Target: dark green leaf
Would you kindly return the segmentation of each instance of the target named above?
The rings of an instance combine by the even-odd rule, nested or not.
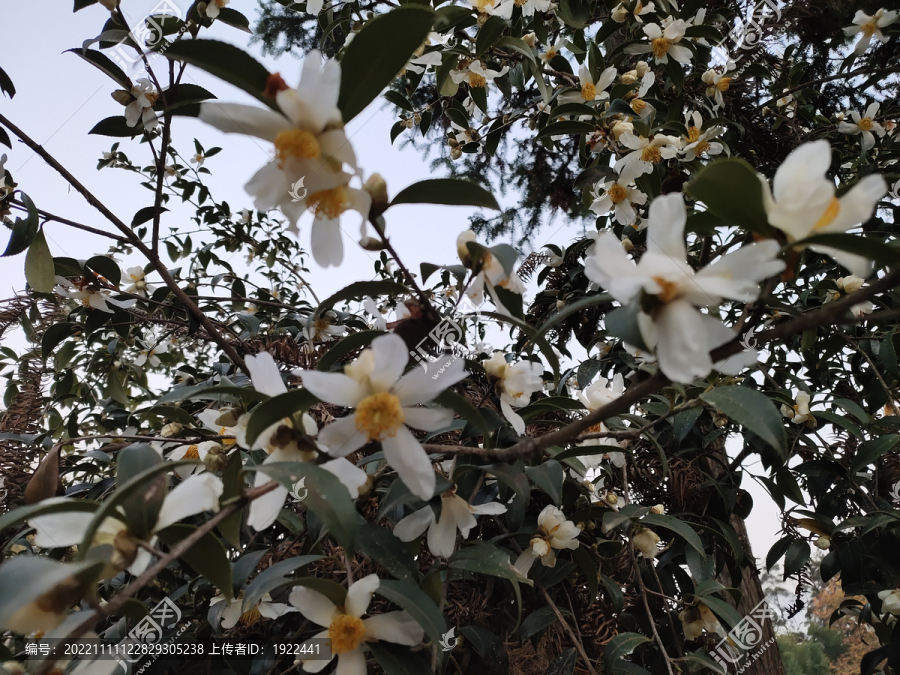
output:
[[[858,449],[851,463],[850,472],[853,475],[862,470],[868,465],[873,464],[883,455],[893,450],[900,441],[900,435],[892,434],[880,437],[862,444]]]
[[[24,192],[19,192],[20,199],[27,208],[27,214],[25,218],[17,218],[12,228],[12,233],[6,249],[1,257],[6,257],[16,255],[26,250],[31,244],[38,232],[39,224],[39,215],[35,206],[30,198]]]
[[[359,349],[367,347],[373,339],[386,333],[379,330],[370,330],[352,334],[335,343],[323,357],[319,359],[316,365],[316,370],[328,372],[346,355]]]
[[[31,288],[40,293],[52,293],[55,285],[55,276],[53,259],[44,235],[43,230],[39,230],[34,237],[28,249],[25,260],[25,277]]]
[[[544,675],[573,675],[577,660],[577,655],[575,647],[568,649],[558,656],[548,667],[545,671]]]
[[[704,203],[709,211],[728,223],[738,225],[750,231],[765,235],[771,235],[772,231],[763,203],[762,192],[763,188],[756,172],[748,163],[741,159],[723,159],[711,163],[699,171],[685,188],[688,194]]]
[[[479,29],[476,37],[475,50],[476,56],[480,56],[497,41],[507,27],[507,23],[502,17],[495,15],[491,15]]]
[[[347,300],[362,298],[368,296],[374,298],[383,295],[404,295],[409,293],[409,289],[402,285],[392,281],[362,281],[352,283],[328,298],[320,304],[315,311],[314,317],[320,316],[339,302]]]
[[[409,648],[383,641],[368,642],[370,651],[386,675],[434,675],[427,659],[420,653],[411,651]]]
[[[438,607],[431,598],[416,586],[400,581],[386,580],[382,579],[376,593],[405,610],[420,624],[433,643],[440,643],[443,635],[446,631],[446,620]]]
[[[218,538],[211,533],[207,533],[179,558],[197,572],[211,581],[228,599],[232,599],[232,569],[224,547]],[[195,526],[184,524],[174,524],[158,533],[159,538],[171,547],[189,536],[197,530]]]
[[[563,120],[565,121],[554,122],[545,126],[538,133],[536,137],[537,140],[554,136],[561,136],[591,133],[595,130],[595,125],[588,122],[577,121],[573,120]]]
[[[523,621],[520,630],[520,643],[523,643],[533,636],[542,631],[551,625],[556,621],[556,615],[553,609],[549,606],[545,606],[537,609],[526,617]]]
[[[4,92],[11,98],[15,97],[16,90],[11,79],[5,71],[0,67],[0,91]]]
[[[642,519],[642,523],[651,527],[662,527],[671,531],[680,536],[701,555],[705,555],[703,544],[696,532],[686,523],[672,516],[663,514],[649,513]]]
[[[536,467],[525,467],[525,472],[529,479],[542,490],[551,498],[555,505],[560,506],[561,504],[564,474],[561,464],[554,460],[549,460]]]
[[[74,48],[65,51],[75,54],[90,63],[109,76],[112,80],[116,82],[126,91],[130,92],[133,85],[130,79],[125,72],[108,57],[100,51],[78,48]]]
[[[727,386],[718,388],[700,395],[701,399],[761,438],[778,451],[783,458],[787,452],[781,414],[769,398],[759,392],[743,386]]]
[[[416,562],[406,545],[386,529],[365,522],[360,529],[357,538],[358,551],[371,558],[399,580],[412,584],[418,584],[420,576]]]
[[[258,604],[265,594],[273,591],[285,585],[295,585],[296,580],[287,576],[300,568],[324,558],[320,555],[302,555],[296,557],[283,560],[260,572],[246,587],[243,597],[243,611],[247,611]]]
[[[273,397],[257,405],[250,414],[246,429],[246,442],[251,448],[262,432],[271,426],[286,418],[290,418],[296,413],[303,412],[311,406],[317,403],[318,399],[305,389],[295,389]]]
[[[492,194],[476,183],[467,180],[447,178],[422,180],[403,189],[391,202],[391,207],[399,204],[422,203],[475,206],[499,210],[499,206]]]

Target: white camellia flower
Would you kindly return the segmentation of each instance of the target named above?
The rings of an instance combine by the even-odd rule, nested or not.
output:
[[[332,404],[355,409],[350,415],[336,420],[321,430],[318,440],[330,455],[344,457],[373,441],[380,441],[387,462],[397,473],[413,494],[426,501],[432,497],[435,487],[435,477],[430,458],[407,426],[431,432],[446,427],[453,419],[452,411],[441,408],[422,408],[413,406],[431,401],[447,388],[465,378],[464,360],[452,358],[448,366],[443,359],[403,374],[410,355],[402,338],[393,333],[374,338],[370,347],[362,352],[356,361],[346,366],[344,373],[331,373],[298,369],[293,373],[302,378],[303,387],[321,400]]]
[[[862,318],[864,315],[869,314],[875,309],[875,305],[870,301],[865,301],[852,306],[851,306],[849,310],[852,316],[858,318]]]
[[[896,616],[900,616],[900,589],[888,589],[878,593],[878,597],[882,602],[882,610]]]
[[[493,70],[487,67],[479,60],[475,60],[462,69],[455,69],[450,71],[450,76],[453,82],[457,84],[465,82],[472,88],[484,88],[495,79],[504,75],[509,71],[509,67],[504,65],[500,71]]]
[[[485,251],[480,263],[480,270],[470,282],[466,295],[476,306],[480,306],[484,301],[485,290],[500,313],[509,316],[509,312],[503,304],[495,288],[497,286],[520,295],[527,289],[521,279],[515,271],[507,272],[500,260],[489,251]],[[471,263],[471,255],[466,245],[469,242],[477,243],[477,237],[473,231],[469,230],[460,234],[457,239],[457,251],[461,261],[465,264]]]
[[[805,424],[812,427],[816,426],[816,420],[810,412],[809,406],[810,402],[810,396],[807,392],[799,391],[794,398],[796,404],[791,407],[785,404],[781,405],[781,412],[784,417],[791,418],[791,422],[795,424]]]
[[[152,107],[158,99],[158,94],[152,82],[146,78],[140,78],[130,91],[133,100],[125,107],[124,116],[129,127],[135,127],[140,119],[142,121],[145,131],[153,131],[158,125],[158,118]]]
[[[724,145],[712,140],[726,133],[722,126],[714,126],[702,131],[703,121],[701,114],[696,110],[685,115],[689,135],[683,140],[682,155],[681,161],[692,161],[699,157],[709,157],[721,154],[725,149]]]
[[[579,397],[589,412],[596,411],[621,396],[625,390],[624,377],[620,374],[616,374],[611,382],[600,376],[595,382],[579,393]],[[619,451],[620,446],[614,438],[597,438],[595,439],[588,439],[580,443],[581,446],[605,446],[614,447],[618,450],[607,452],[607,456],[615,467],[620,468],[625,465],[625,454]],[[588,468],[594,468],[598,466],[603,454],[579,456],[578,459]],[[601,433],[610,431],[602,421],[596,425],[588,428],[584,433]]]
[[[304,462],[314,459],[320,446],[304,441],[294,428],[294,423],[289,417],[262,430],[253,447],[263,449],[269,454],[262,464],[289,462]],[[288,391],[282,379],[277,364],[268,352],[244,358],[255,390],[270,396],[277,396]],[[251,502],[247,523],[257,531],[263,530],[274,524],[290,491],[279,483],[276,488]],[[367,474],[342,456],[321,464],[321,468],[331,472],[347,489],[352,499],[358,498],[359,490],[367,484]],[[306,413],[302,416],[303,432],[308,437],[316,436],[318,430],[314,420]],[[267,473],[257,471],[254,481],[255,488],[273,480]],[[244,431],[240,429],[238,444],[247,448]],[[245,422],[246,416],[238,423]]]
[[[853,122],[841,121],[838,128],[839,132],[852,135],[861,135],[863,150],[867,151],[873,147],[875,143],[875,133],[880,137],[885,137],[886,131],[879,122],[873,120],[877,115],[880,105],[877,101],[870,104],[867,108],[863,117],[858,111],[853,110],[848,113]]]
[[[561,102],[583,102],[602,101],[609,98],[609,94],[606,90],[616,79],[617,71],[614,65],[604,69],[595,81],[586,62],[579,67],[579,83],[581,87],[579,92],[569,92],[560,97]]]
[[[237,221],[240,224],[250,224],[252,221],[252,211],[246,208],[239,211],[239,217]]]
[[[80,301],[84,307],[96,309],[108,313],[116,312],[110,305],[121,308],[128,308],[137,303],[136,299],[120,300],[111,297],[111,293],[108,289],[97,288],[92,285],[87,285],[74,282],[56,275],[55,282],[58,287],[57,294],[63,297]]]
[[[853,50],[856,55],[862,55],[869,46],[873,37],[883,43],[888,41],[880,29],[894,23],[898,17],[898,11],[887,11],[882,7],[873,15],[869,15],[861,10],[857,10],[851,25],[843,29],[846,36],[851,36],[861,33],[862,35]]]
[[[528,18],[532,17],[536,12],[545,13],[551,10],[552,6],[552,0],[525,0],[520,5],[523,17]]]
[[[614,168],[619,175],[619,182],[627,184],[644,174],[650,173],[654,170],[654,166],[664,159],[672,159],[676,157],[678,152],[678,139],[662,134],[656,134],[650,139],[639,136],[630,131],[624,131],[618,141],[632,151],[616,161]]]
[[[548,47],[547,51],[540,55],[540,58],[547,63],[557,56],[566,45],[566,41],[564,37],[560,37],[554,44]]]
[[[337,318],[332,312],[326,312],[314,318],[310,317],[310,321],[302,328],[302,333],[307,340],[314,343],[331,341],[344,334],[347,330],[346,326],[334,325]]]
[[[125,292],[134,294],[146,298],[153,289],[145,280],[145,275],[143,267],[139,266],[135,266],[126,269],[126,277],[133,283],[125,289]]]
[[[174,461],[189,459],[204,461],[211,450],[216,449],[220,451],[224,448],[219,441],[204,441],[203,442],[178,445],[166,457],[167,460]],[[206,470],[206,465],[184,465],[174,468],[176,475],[183,479],[194,473],[201,473]],[[158,452],[162,453],[170,443],[160,444],[151,444]]]
[[[344,131],[341,113],[337,106],[341,72],[339,64],[330,60],[320,67],[321,53],[314,50],[304,58],[300,82],[296,89],[289,88],[277,74],[270,75],[267,90],[274,98],[281,112],[242,104],[201,103],[200,119],[224,132],[250,135],[275,144],[275,157],[252,177],[244,188],[253,196],[256,209],[264,212],[277,207],[288,217],[292,231],[296,231],[297,220],[307,209],[315,215],[311,236],[311,246],[316,262],[323,266],[338,265],[343,259],[343,249],[339,216],[348,210],[357,210],[365,220],[368,216],[372,197],[364,190],[349,187],[350,175],[342,170],[345,164],[357,171],[355,153]],[[305,198],[295,199],[290,191],[302,178]]]
[[[431,507],[427,505],[400,520],[394,527],[393,532],[401,541],[409,542],[420,536],[427,529],[427,541],[430,552],[437,557],[449,558],[455,550],[457,528],[464,539],[468,538],[470,532],[477,523],[476,515],[498,515],[507,512],[506,505],[496,502],[472,505],[457,495],[455,486],[442,493],[441,519],[436,518]]]
[[[160,361],[157,355],[168,352],[168,342],[160,342],[151,347],[141,343],[144,348],[140,352],[138,356],[134,361],[134,365],[141,366],[148,362],[153,367],[159,366]]]
[[[591,211],[598,215],[604,215],[613,210],[617,222],[623,225],[634,225],[638,215],[635,205],[645,205],[647,200],[647,195],[635,187],[623,185],[616,181],[599,182],[593,190],[597,196],[589,207]]]
[[[673,381],[687,383],[708,374],[713,367],[709,354],[711,350],[731,340],[734,336],[715,314],[703,314],[696,308],[706,306],[717,307],[724,298],[748,303],[758,298],[760,281],[783,271],[785,263],[775,258],[780,247],[774,240],[758,242],[730,252],[696,273],[687,263],[684,233],[686,214],[681,194],[660,196],[651,203],[648,219],[647,250],[636,265],[629,259],[617,237],[611,232],[601,233],[585,263],[585,273],[590,280],[601,285],[620,303],[627,304],[643,296],[651,296],[656,306],[649,315],[642,312],[638,316],[641,333],[647,346],[656,348],[662,372]],[[734,374],[756,361],[756,352],[746,351],[715,365],[720,372]]]
[[[819,140],[799,146],[791,152],[776,172],[771,189],[762,176],[764,205],[770,224],[785,233],[790,244],[815,234],[845,232],[868,220],[878,202],[887,192],[887,184],[881,175],[867,175],[841,197],[837,198],[834,182],[825,176],[831,162],[831,149],[827,140]],[[817,252],[831,257],[855,275],[865,277],[871,269],[871,262],[860,256],[824,246],[816,245],[811,248]]]
[[[501,410],[506,418],[510,422],[517,433],[521,435],[525,433],[525,422],[512,408],[521,407],[530,403],[531,395],[543,389],[543,368],[541,364],[525,360],[512,364],[507,361],[503,352],[496,351],[491,357],[483,362],[483,366],[488,375],[498,380],[497,385],[500,394]]]
[[[733,78],[727,75],[727,72],[720,72],[715,69],[710,69],[703,73],[701,78],[704,83],[708,85],[705,92],[707,97],[714,99],[716,108],[722,107],[724,104],[723,92],[728,91]],[[734,67],[734,62],[729,62],[730,69]]]
[[[419,74],[424,73],[429,66],[439,69],[442,63],[442,59],[441,50],[426,53],[413,58],[406,64],[406,70]]]
[[[539,559],[545,567],[556,567],[556,554],[554,549],[577,549],[580,544],[577,538],[581,532],[581,528],[566,518],[562,510],[552,505],[547,505],[538,516],[538,532],[531,540],[528,547],[518,558],[514,564],[515,569],[523,576],[527,576],[528,572],[535,561]]]
[[[239,623],[243,626],[252,626],[263,619],[276,620],[285,614],[300,611],[289,604],[272,602],[271,596],[266,592],[255,606],[243,612],[243,594],[229,601],[224,596],[218,595],[210,599],[210,608],[222,602],[228,602],[221,614],[221,628],[228,631]]]
[[[489,16],[494,15],[499,16],[507,20],[511,18],[512,12],[515,5],[514,0],[469,0],[472,7],[480,14]]]
[[[843,294],[847,294],[855,292],[861,289],[865,282],[862,278],[852,275],[838,278],[834,281],[838,290],[828,290],[822,304],[826,304],[840,298]]]
[[[219,16],[220,10],[230,3],[230,0],[209,0],[205,11],[208,18],[215,19]]]
[[[644,558],[650,560],[655,558],[658,553],[657,545],[660,541],[660,537],[656,533],[650,529],[639,525],[638,528],[632,536],[632,544],[635,549],[641,553]]]
[[[623,3],[619,3],[612,11],[610,16],[612,20],[618,23],[624,23],[631,14],[638,23],[643,23],[642,16],[655,11],[655,7],[653,2],[644,5],[641,0],[637,0],[636,6],[630,11]]]
[[[671,21],[664,29],[656,24],[648,24],[643,26],[644,33],[651,41],[650,50],[657,64],[667,64],[669,55],[681,64],[689,64],[693,53],[687,48],[678,44],[683,39],[687,24],[681,19]]]
[[[334,672],[340,675],[366,675],[367,669],[363,647],[366,642],[381,640],[409,647],[417,646],[424,638],[424,629],[405,611],[393,611],[363,619],[368,609],[372,596],[381,583],[377,574],[371,574],[350,585],[344,605],[338,607],[324,595],[300,585],[291,592],[289,602],[312,622],[327,629],[314,636],[314,639],[331,639],[331,653],[338,657],[338,665]],[[319,672],[328,666],[329,660],[300,660],[304,671],[314,673]]]
[[[222,481],[212,473],[189,476],[165,496],[148,542],[153,547],[157,540],[156,533],[185,518],[207,511],[218,512],[219,501],[224,489]],[[152,554],[144,548],[139,547],[136,538],[130,532],[125,522],[114,517],[108,517],[103,520],[92,539],[92,546],[108,544],[114,548],[111,562],[112,572],[109,577],[126,568],[133,575],[138,576],[148,567],[152,559]],[[59,513],[36,517],[28,521],[29,526],[35,528],[34,544],[43,548],[69,547],[81,544],[95,515],[91,512],[80,511]],[[53,498],[58,501],[70,501],[67,497]],[[44,499],[44,504],[53,502]]]

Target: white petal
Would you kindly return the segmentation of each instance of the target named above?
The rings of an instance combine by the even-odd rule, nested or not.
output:
[[[313,222],[311,230],[311,247],[314,259],[321,267],[339,266],[343,259],[343,249],[342,236],[339,220],[322,219],[316,218]]]
[[[436,482],[431,462],[421,445],[406,427],[401,427],[394,437],[382,439],[382,445],[386,460],[397,472],[400,477],[412,493],[423,500],[428,500],[433,496]]]
[[[348,614],[358,618],[365,614],[371,601],[372,596],[379,587],[380,583],[379,577],[373,573],[356,581],[349,587],[345,604],[345,608]]]
[[[254,136],[273,143],[280,131],[289,129],[291,125],[285,117],[274,111],[266,108],[248,105],[211,102],[201,104],[199,118],[203,121],[226,133],[236,133]]]
[[[686,221],[686,214],[681,193],[660,196],[651,203],[648,218],[650,222],[647,229],[647,242],[648,252],[662,253],[679,262],[686,260],[686,252],[684,240],[684,229]]]
[[[449,410],[441,408],[412,408],[404,407],[403,411],[405,418],[405,422],[408,426],[425,431],[435,431],[443,428],[449,425],[453,419],[453,412]]]
[[[448,505],[451,500],[444,499],[442,511],[439,521],[429,528],[427,538],[428,547],[432,554],[439,557],[448,558],[452,555],[455,548],[457,527],[455,514]]]
[[[429,526],[435,522],[434,512],[430,506],[426,506],[401,519],[395,526],[392,533],[403,542],[409,542],[422,535]]]
[[[34,537],[34,545],[44,548],[66,547],[81,544],[95,515],[93,512],[64,512],[36,517],[28,521],[28,525],[38,530]],[[64,496],[50,500],[44,500],[42,504],[60,503],[71,501]]]
[[[533,564],[537,558],[533,552],[532,548],[529,546],[517,559],[513,565],[517,572],[524,577],[527,577],[529,571]]]
[[[398,335],[392,333],[377,337],[371,342],[371,348],[375,358],[375,368],[369,378],[375,391],[386,391],[392,388],[402,375],[409,358],[409,352],[403,339]]]
[[[504,513],[507,511],[507,506],[498,502],[488,502],[488,503],[477,505],[473,505],[469,507],[472,512],[477,515],[496,515]]]
[[[365,655],[360,647],[356,649],[338,656],[338,663],[333,675],[366,675],[367,671]]]
[[[397,395],[403,405],[409,405],[419,403],[425,403],[432,400],[449,387],[466,378],[465,363],[463,359],[453,357],[451,362],[448,366],[446,361],[452,359],[448,355],[447,360],[439,359],[432,363],[423,364],[413,370],[402,377],[393,388],[393,392]],[[444,368],[443,372],[439,371]]]
[[[344,407],[355,407],[365,395],[365,390],[357,381],[342,373],[327,373],[311,370],[294,371],[301,378],[303,387],[309,391],[318,398],[323,401]]]
[[[294,607],[281,603],[265,602],[261,602],[257,607],[258,610],[263,617],[270,619],[275,619],[279,618],[285,614],[297,611]]]
[[[316,673],[320,672],[328,666],[331,660],[319,659],[311,659],[307,660],[300,656],[299,658],[303,672]],[[328,631],[326,630],[314,635],[312,639],[328,639]],[[332,654],[332,659],[335,657]]]
[[[258,531],[265,530],[275,522],[283,507],[286,498],[289,493],[288,489],[279,484],[275,489],[259,497],[251,502],[247,519],[247,525]],[[273,480],[268,474],[258,471],[254,479],[254,487],[265,485]],[[262,464],[268,463],[274,461],[270,455]]]
[[[238,622],[242,615],[242,600],[237,600],[229,601],[221,615],[221,628],[227,630],[233,628]]]
[[[284,173],[275,162],[269,162],[256,172],[245,186],[245,190],[254,197],[254,205],[257,210],[267,211],[278,206],[287,199],[291,186]]]
[[[522,417],[513,410],[506,396],[501,396],[501,411],[517,433],[520,435],[525,435],[526,426]]]
[[[585,273],[588,278],[607,290],[617,300],[622,303],[628,303],[641,288],[645,280],[644,276],[639,274],[635,265],[628,257],[617,237],[612,232],[604,232],[597,238],[592,255],[588,256],[585,262]]]
[[[366,435],[357,429],[355,414],[352,414],[334,421],[322,429],[318,437],[319,445],[324,446],[327,453],[336,457],[343,457],[357,450],[367,443],[368,439]]]
[[[462,534],[463,538],[468,538],[470,531],[478,524],[474,514],[467,501],[458,496],[454,495],[443,500],[443,510],[448,510],[452,513],[455,524]]]
[[[206,511],[218,512],[219,508],[219,501],[224,489],[222,481],[210,472],[189,477],[170,492],[163,502],[154,531],[159,531],[170,525],[179,521],[186,517]]]
[[[367,634],[380,640],[412,647],[418,645],[424,637],[424,629],[406,611],[395,611],[367,618],[364,622]]]
[[[251,380],[256,391],[271,396],[275,396],[288,392],[282,379],[278,368],[272,356],[267,352],[261,352],[258,354],[245,357],[245,362],[250,373]]]
[[[337,458],[321,464],[322,468],[336,476],[347,489],[352,499],[356,499],[359,495],[359,491],[367,482],[367,475],[365,471],[359,468],[349,461],[343,458]]]
[[[314,623],[327,628],[331,625],[337,608],[331,600],[324,595],[303,586],[297,586],[292,591],[289,597],[290,604],[296,608],[308,619]]]
[[[659,313],[656,322],[659,331],[660,341],[657,346],[660,368],[666,376],[675,382],[689,384],[697,377],[702,377],[708,374],[712,368],[706,334],[698,311],[689,303],[683,300],[676,300],[665,305]]]

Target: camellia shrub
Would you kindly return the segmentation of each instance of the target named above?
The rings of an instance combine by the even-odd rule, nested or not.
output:
[[[125,172],[152,195],[151,206],[118,215],[94,195],[44,148],[9,99],[0,115],[0,139],[17,162],[37,154],[94,207],[104,226],[76,223],[0,162],[0,216],[10,232],[3,265],[24,265],[28,288],[0,308],[0,334],[27,338],[0,346],[6,385],[0,431],[3,561],[0,565],[0,659],[6,673],[137,672],[138,667],[261,675],[299,671],[352,675],[784,672],[744,520],[754,507],[747,485],[756,480],[780,513],[782,536],[762,557],[796,589],[795,613],[803,608],[813,546],[822,551],[821,580],[838,579],[845,598],[830,619],[865,635],[861,673],[900,672],[900,431],[898,345],[900,254],[897,239],[898,14],[872,3],[531,0],[263,3],[255,36],[266,48],[302,51],[301,74],[270,72],[244,49],[205,36],[214,21],[248,31],[249,20],[224,0],[192,3],[181,17],[163,11],[131,26],[117,0],[75,0],[75,10],[96,13],[97,35],[73,35],[71,54],[110,77],[110,114],[90,131],[116,139],[95,168]],[[382,132],[432,158],[434,173],[395,187],[358,161],[345,125],[370,106],[395,106],[400,120]],[[226,134],[250,136],[271,152],[266,165],[247,168],[246,194],[221,200],[205,160],[228,148],[175,148],[171,131],[191,116]],[[481,209],[457,240],[457,264],[427,246],[430,223],[420,224],[421,260],[400,259],[392,242],[391,209],[400,204],[462,205]],[[52,256],[43,231],[47,222],[108,237],[112,248],[84,260]],[[349,269],[348,284],[324,298],[316,294],[318,269],[342,265],[346,246],[377,252],[374,277]],[[175,645],[143,665],[97,656],[102,645]],[[245,91],[255,104],[228,103],[184,76],[199,69]],[[542,249],[533,242],[550,217],[573,223]],[[253,653],[210,651],[239,643],[265,646]],[[18,86],[0,69],[0,90],[12,100]],[[50,638],[62,640],[53,654],[28,647]]]

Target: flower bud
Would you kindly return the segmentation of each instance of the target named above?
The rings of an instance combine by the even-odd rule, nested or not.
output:
[[[630,239],[631,238],[625,238],[622,242],[623,249],[627,252],[629,252],[633,250],[634,246]]]
[[[650,508],[650,513],[658,515],[665,515],[665,506],[661,504],[657,504]]]
[[[385,180],[377,173],[373,173],[366,181],[364,185],[364,189],[371,197],[372,201],[370,209],[370,217],[376,217],[385,211],[389,204],[389,199]]]
[[[176,436],[181,433],[183,429],[183,425],[177,422],[167,423],[169,424],[164,425],[160,433],[160,435],[166,438],[170,438]]]
[[[822,535],[824,536],[820,536],[815,540],[814,545],[821,550],[825,550],[829,549],[831,545],[831,541],[830,537]]]
[[[229,460],[226,452],[221,445],[215,444],[209,448],[203,462],[208,471],[214,472],[221,471],[227,466]]]
[[[535,48],[536,44],[536,34],[532,31],[522,36],[521,40],[527,44],[531,49]]]
[[[612,506],[616,506],[618,503],[618,496],[613,492],[608,492],[604,498],[607,503]]]
[[[453,147],[455,148],[452,148],[450,153],[451,157],[451,159],[456,160],[460,158],[462,154],[462,150],[458,147]]]
[[[470,267],[472,263],[471,255],[467,246],[467,243],[477,241],[477,236],[472,230],[468,230],[461,233],[457,238],[457,242],[456,243],[458,256],[463,265],[467,267]]]
[[[533,553],[539,558],[543,558],[551,552],[551,547],[544,539],[537,537],[530,542]]]
[[[640,60],[636,65],[635,70],[637,76],[641,78],[646,74],[649,68],[647,61]]]

